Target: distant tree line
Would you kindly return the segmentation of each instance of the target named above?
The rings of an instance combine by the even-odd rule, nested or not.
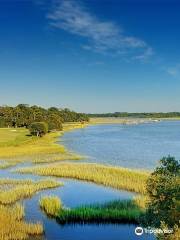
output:
[[[52,129],[61,130],[62,128],[62,123],[67,122],[81,122],[88,121],[89,119],[87,115],[83,113],[78,113],[70,110],[66,108],[64,109],[60,109],[55,107],[51,107],[47,109],[44,108],[39,106],[33,105],[35,106],[30,106],[26,104],[20,104],[14,107],[10,106],[0,106],[0,127],[24,127],[29,128],[32,123],[44,122],[48,126],[48,130],[54,130]]]
[[[147,112],[141,113],[137,113],[121,112],[115,112],[113,113],[109,113],[93,114],[88,114],[89,117],[124,117],[141,118],[165,118],[180,117],[180,112],[166,112],[168,113],[160,112],[153,112],[145,113]]]

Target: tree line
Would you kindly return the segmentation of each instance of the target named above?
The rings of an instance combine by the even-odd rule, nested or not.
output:
[[[27,104],[20,104],[14,107],[10,106],[0,106],[0,127],[24,127],[29,128],[29,126],[33,123],[42,122],[48,125],[48,130],[54,130],[52,129],[61,130],[62,128],[62,123],[67,122],[84,122],[89,120],[88,116],[86,114],[82,113],[78,113],[74,111],[69,110],[68,108],[60,109],[55,107],[51,107],[47,109],[44,108],[36,105],[30,106]]]
[[[116,112],[112,113],[103,113],[97,114],[99,113],[92,114],[88,114],[89,117],[124,117],[141,118],[171,118],[180,117],[180,112],[166,112],[168,113],[162,112],[152,112],[146,113],[148,112],[137,113],[121,112]]]

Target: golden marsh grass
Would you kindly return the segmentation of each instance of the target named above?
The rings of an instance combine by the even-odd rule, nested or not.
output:
[[[45,197],[41,197],[41,200],[40,198],[39,202],[41,209],[45,211],[47,215],[53,216],[57,216],[56,215],[62,207],[62,205],[61,201],[58,197],[54,196],[43,196]]]
[[[44,190],[44,189],[57,187],[62,185],[62,184],[53,180],[48,180],[34,181],[26,179],[21,180],[15,179],[5,179],[0,179],[0,240],[21,240],[28,239],[32,235],[37,235],[43,233],[43,228],[42,224],[38,223],[35,224],[23,222],[23,218],[25,214],[23,206],[16,203],[13,207],[12,204],[21,199],[28,198],[30,197],[38,191]]]
[[[33,156],[35,157],[31,159],[32,164],[33,163],[51,163],[60,161],[71,160],[79,160],[83,158],[86,158],[84,157],[83,157],[77,154],[66,152],[67,153],[55,154],[50,154]]]
[[[36,182],[32,182],[28,180],[24,183],[20,184],[20,182],[17,184],[15,184],[15,182],[10,183],[10,180],[6,182],[6,180],[4,180],[4,184],[9,185],[7,184],[11,184],[14,185],[10,188],[0,189],[0,204],[5,204],[3,205],[10,204],[11,204],[21,199],[28,198],[32,197],[36,192],[49,188],[54,188],[62,185],[61,183],[51,180],[43,180]],[[3,181],[2,179],[1,181]]]
[[[23,221],[24,213],[24,209],[22,205],[16,204],[16,205],[9,207],[5,207],[7,206],[0,205],[0,239],[3,240],[22,240],[26,239],[32,235],[38,235],[43,233],[43,228],[42,224],[38,223],[34,224],[30,223],[27,223]]]
[[[9,162],[11,161],[7,161],[5,162],[0,162],[0,169],[6,169],[10,167],[12,167],[16,165],[17,165],[18,162],[14,161]]]
[[[98,164],[82,163],[56,163],[54,164],[49,164],[44,166],[40,165],[33,167],[22,168],[17,170],[18,172],[23,173],[28,173],[41,175],[48,176],[53,176],[60,177],[71,178],[88,181],[103,185],[112,187],[118,189],[122,189],[139,193],[145,194],[146,190],[145,189],[145,184],[148,177],[149,173],[144,171],[132,170],[124,168],[107,166]]]

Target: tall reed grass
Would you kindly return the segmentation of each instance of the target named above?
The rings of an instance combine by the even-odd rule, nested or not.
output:
[[[124,168],[107,166],[98,164],[80,163],[57,163],[55,164],[49,164],[45,166],[40,165],[33,167],[22,168],[16,171],[23,173],[29,173],[47,176],[51,176],[62,177],[72,178],[80,180],[90,181],[95,183],[104,185],[119,189],[123,189],[139,193],[145,194],[146,190],[145,185],[147,179],[150,173],[143,171],[137,171]]]
[[[41,197],[41,200],[40,198],[39,202],[41,209],[45,211],[47,215],[54,216],[56,216],[62,207],[62,205],[61,201],[58,197],[54,196],[43,196],[45,197]]]
[[[0,186],[5,185],[3,186],[11,185],[13,186],[18,185],[33,184],[34,182],[32,180],[28,179],[16,179],[4,178],[0,178]]]
[[[46,214],[55,217],[61,224],[72,223],[122,223],[120,222],[127,223],[137,223],[145,210],[137,204],[136,199],[128,200],[118,200],[109,202],[102,204],[83,205],[72,209],[63,207],[59,198],[55,196],[46,196],[41,198],[39,203],[42,210],[44,210]]]
[[[42,224],[38,223],[34,224],[30,223],[27,223],[23,221],[24,213],[24,209],[21,205],[17,204],[16,205],[9,207],[5,207],[7,206],[0,205],[0,239],[3,240],[22,240],[29,239],[30,236],[38,235],[43,233],[43,228]]]
[[[110,202],[103,204],[88,205],[82,206],[72,209],[61,209],[58,214],[57,217],[58,221],[63,224],[68,223],[123,223],[136,223],[140,220],[139,219],[143,212],[132,200],[128,200],[120,201],[122,200],[118,200],[116,201]]]
[[[14,186],[8,189],[0,189],[0,204],[11,204],[21,199],[28,198],[30,197],[37,192],[48,188],[52,188],[57,187],[62,185],[61,183],[51,180],[43,180],[35,182],[27,181],[25,182],[27,183],[20,184],[20,182],[16,185],[15,186],[15,182],[11,181]],[[6,185],[11,182],[10,180],[4,180],[5,183],[6,181]],[[1,181],[3,181],[2,179]]]

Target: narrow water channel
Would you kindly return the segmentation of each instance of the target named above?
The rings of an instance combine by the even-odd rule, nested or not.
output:
[[[32,198],[23,200],[22,202],[25,208],[25,220],[32,222],[39,222],[43,223],[45,231],[43,236],[34,237],[29,239],[30,240],[97,240],[120,240],[118,239],[127,240],[135,240],[140,238],[134,234],[134,230],[137,225],[129,224],[104,224],[100,225],[94,224],[75,224],[61,225],[53,219],[49,218],[40,210],[39,205],[39,200],[41,196],[48,195],[55,195],[61,198],[63,204],[67,207],[74,207],[85,204],[97,203],[101,203],[113,200],[122,199],[130,199],[136,194],[126,191],[121,191],[95,184],[83,181],[79,181],[70,179],[65,179],[55,178],[64,183],[64,186],[52,189],[42,191],[34,195]],[[23,174],[13,173],[9,171],[15,169],[15,168],[0,170],[0,174],[1,178],[6,178],[27,179],[38,180],[46,177],[40,176],[36,176],[29,174]],[[155,238],[149,234],[145,236],[141,236],[141,240],[152,240]],[[23,165],[19,165],[19,167]]]

